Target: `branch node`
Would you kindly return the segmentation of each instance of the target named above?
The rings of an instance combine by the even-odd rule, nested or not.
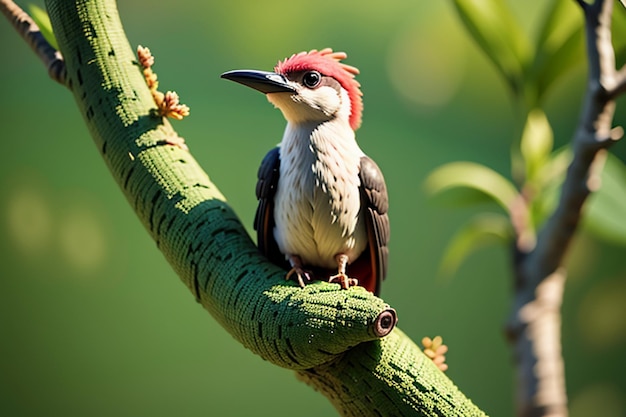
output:
[[[617,126],[612,129],[611,130],[609,136],[610,140],[615,141],[613,142],[620,140],[624,135],[624,130],[622,126]]]
[[[398,320],[396,311],[392,308],[388,308],[381,312],[378,316],[373,323],[374,327],[373,327],[375,335],[378,337],[383,337],[389,334],[394,328]]]

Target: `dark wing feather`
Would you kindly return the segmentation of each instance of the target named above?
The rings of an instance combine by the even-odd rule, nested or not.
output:
[[[279,146],[268,152],[264,158],[259,168],[257,176],[256,193],[258,204],[254,222],[254,228],[257,232],[257,244],[260,251],[272,262],[285,268],[286,264],[285,257],[281,253],[275,240],[273,232],[275,226],[273,213],[274,207],[274,199],[279,178],[279,171],[280,163]]]
[[[369,242],[368,254],[371,267],[372,275],[370,282],[366,287],[375,294],[379,294],[382,281],[386,276],[387,272],[388,254],[388,244],[390,233],[388,213],[388,196],[385,182],[381,171],[375,162],[366,156],[361,158],[360,165],[361,197],[366,220]]]

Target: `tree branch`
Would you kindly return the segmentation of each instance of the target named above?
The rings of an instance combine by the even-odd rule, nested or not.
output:
[[[30,46],[46,67],[49,75],[53,80],[65,86],[65,66],[62,55],[51,45],[48,42],[42,34],[39,28],[29,15],[11,0],[0,0],[0,9],[16,30]]]
[[[188,152],[174,145],[178,136],[166,119],[154,116],[155,104],[124,33],[114,0],[78,0],[74,2],[48,0],[46,4],[66,67],[65,83],[72,92],[94,140],[112,174],[148,231],[174,269],[196,298],[226,330],[250,350],[276,365],[298,371],[301,377],[328,397],[343,415],[484,416],[412,341],[396,328],[396,313],[383,301],[361,288],[340,291],[338,284],[316,282],[303,289],[283,279],[285,273],[262,257],[220,192]]]
[[[615,57],[611,41],[611,17],[613,0],[597,0],[592,4],[577,0],[584,13],[589,71],[586,95],[583,104],[579,125],[573,139],[573,160],[568,169],[557,208],[538,234],[536,247],[530,253],[516,248],[516,294],[512,313],[507,328],[508,334],[515,349],[518,373],[518,416],[567,416],[567,400],[560,340],[560,313],[562,294],[566,277],[563,261],[581,219],[584,203],[598,181],[594,173],[601,169],[605,149],[621,136],[622,130],[611,128],[615,107],[615,97],[624,90],[623,69],[618,73],[615,69]]]

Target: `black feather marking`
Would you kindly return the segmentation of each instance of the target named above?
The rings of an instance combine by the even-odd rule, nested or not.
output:
[[[375,162],[365,155],[361,160],[360,173],[362,202],[366,212],[366,223],[368,231],[371,260],[375,283],[374,284],[375,289],[374,293],[378,296],[380,289],[380,285],[382,281],[386,277],[388,260],[388,243],[390,235],[388,212],[388,197],[386,185],[381,171]]]
[[[276,192],[279,179],[280,159],[279,147],[275,147],[266,154],[259,168],[257,176],[256,193],[258,204],[254,222],[254,228],[257,232],[257,244],[260,251],[272,262],[284,268],[288,265],[280,251],[274,238],[273,231],[275,226],[273,213],[274,207],[274,199]]]

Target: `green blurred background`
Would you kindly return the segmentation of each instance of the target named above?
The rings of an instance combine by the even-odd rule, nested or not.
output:
[[[364,122],[357,135],[362,148],[377,161],[385,173],[391,201],[392,240],[389,277],[381,294],[399,313],[401,328],[416,340],[439,333],[450,347],[448,376],[487,413],[494,416],[514,415],[512,357],[501,332],[510,305],[509,249],[490,246],[471,256],[452,279],[437,278],[438,262],[453,232],[475,212],[498,208],[487,206],[458,209],[430,201],[421,184],[429,171],[448,161],[469,160],[489,165],[510,177],[510,144],[519,134],[520,124],[503,81],[467,35],[449,3],[401,0],[346,2],[262,1],[199,2],[183,0],[175,2],[122,1],[119,8],[130,43],[151,47],[162,90],[177,90],[192,116],[174,125],[198,160],[221,189],[250,231],[255,207],[254,189],[257,167],[265,152],[280,140],[285,121],[260,94],[218,78],[222,71],[240,68],[271,69],[276,61],[297,51],[329,46],[349,53],[347,63],[359,67],[365,105]],[[298,381],[290,371],[275,367],[244,349],[201,308],[170,268],[132,212],[93,145],[70,92],[48,80],[45,69],[4,20],[0,22],[2,157],[0,178],[0,416],[205,416],[304,416],[337,415],[328,400]],[[572,416],[626,416],[626,265],[623,247],[606,244],[583,231],[568,257],[570,274],[564,300],[563,344]],[[585,72],[583,60],[551,93],[545,106],[559,146],[569,141],[576,124]],[[537,26],[544,1],[509,2],[528,32]],[[626,102],[620,101],[615,124],[626,124]],[[626,146],[619,142],[612,151],[626,161]]]

